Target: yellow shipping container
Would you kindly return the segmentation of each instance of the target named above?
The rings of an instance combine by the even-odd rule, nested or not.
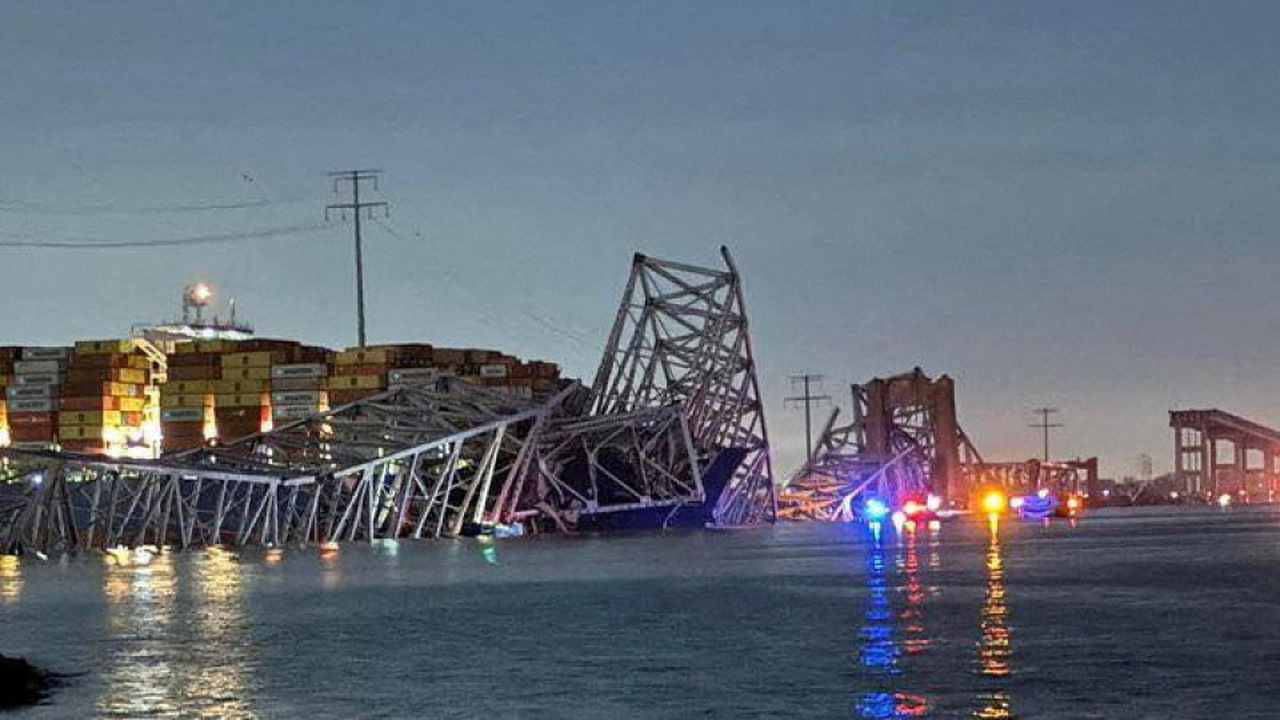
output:
[[[106,395],[120,397],[140,397],[142,394],[142,388],[138,384],[114,382],[103,383],[103,389]]]
[[[120,411],[125,412],[142,412],[146,407],[147,403],[147,399],[139,397],[140,398],[120,398],[118,402]]]
[[[243,393],[239,394],[218,394],[215,401],[218,408],[255,407],[261,407],[267,398],[261,393]]]
[[[170,381],[163,386],[162,391],[163,394],[189,394],[206,393],[214,391],[214,382],[211,380],[183,380],[179,381]]]
[[[224,367],[221,372],[222,379],[229,380],[269,380],[271,376],[271,367],[269,366],[251,367]]]
[[[379,364],[388,364],[391,360],[392,353],[389,349],[381,348],[372,349],[351,349],[339,352],[336,357],[336,364],[342,365]]]
[[[269,380],[261,379],[225,379],[212,382],[216,394],[232,394],[259,393],[269,391],[271,384]]]
[[[127,437],[128,429],[117,426],[107,425],[71,425],[59,427],[57,435],[60,440],[102,440],[108,442],[123,442]]]
[[[128,353],[133,351],[138,346],[134,339],[123,339],[121,340],[95,340],[77,341],[74,345],[74,353],[78,355],[103,354]]]
[[[120,411],[63,411],[58,413],[58,423],[60,427],[65,426],[79,425],[118,426],[122,419]]]
[[[0,389],[6,387],[12,383],[12,378],[13,376],[5,374],[0,374]]]
[[[329,390],[380,389],[386,387],[386,377],[382,375],[340,375],[328,377],[327,386]]]
[[[161,395],[160,404],[161,408],[190,407],[206,407],[213,395],[205,393],[179,394],[166,394]]]

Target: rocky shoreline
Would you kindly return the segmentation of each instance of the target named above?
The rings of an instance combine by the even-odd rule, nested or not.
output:
[[[49,674],[37,668],[24,659],[0,655],[0,708],[10,708],[38,703],[47,696],[50,688],[51,678]]]

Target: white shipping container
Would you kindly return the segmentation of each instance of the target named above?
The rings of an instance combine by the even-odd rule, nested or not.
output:
[[[55,410],[54,401],[50,398],[42,399],[13,399],[8,404],[8,412],[51,412]]]
[[[486,364],[479,367],[481,377],[506,377],[508,374],[508,367],[504,364]]]
[[[279,406],[273,407],[272,412],[273,420],[296,420],[306,418],[321,412],[320,408],[309,406],[296,405],[292,406]]]
[[[315,407],[327,401],[327,394],[320,391],[296,391],[294,392],[273,392],[271,396],[273,406],[305,405]]]
[[[22,360],[14,362],[13,366],[15,374],[19,375],[28,374],[55,374],[60,373],[63,367],[63,363],[55,359],[42,359],[38,360]]]
[[[405,368],[392,370],[389,374],[389,383],[398,384],[420,382],[428,382],[447,375],[452,375],[452,371],[433,367],[424,367],[420,368]]]
[[[513,398],[527,400],[532,400],[532,387],[514,387],[500,386],[494,387],[488,389]]]
[[[43,360],[57,360],[67,358],[71,352],[71,348],[67,347],[27,347],[22,349],[22,359],[30,361]]]
[[[161,410],[161,420],[168,422],[188,422],[203,421],[205,418],[205,410],[202,408],[166,408]]]
[[[327,366],[323,363],[300,363],[298,364],[285,364],[272,366],[272,378],[321,378],[327,376]]]
[[[283,391],[294,391],[323,390],[325,386],[326,378],[322,377],[296,377],[278,378],[271,379],[271,389],[276,392]]]
[[[44,385],[40,386],[32,386],[14,385],[6,388],[6,396],[9,400],[22,399],[35,399],[52,398],[56,396],[56,387]]]
[[[15,375],[16,380],[18,385],[57,385],[61,384],[63,380],[63,375],[56,373],[35,373],[31,374]]]

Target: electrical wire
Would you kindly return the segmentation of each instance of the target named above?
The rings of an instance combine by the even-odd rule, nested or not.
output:
[[[586,349],[598,350],[598,345],[589,339],[582,333],[524,308],[519,308],[519,313],[561,337]],[[465,284],[459,281],[452,270],[442,269],[438,274],[450,284],[479,302],[483,300],[481,295]],[[384,218],[374,218],[373,221],[394,238],[407,243],[410,239],[406,235],[392,226]],[[506,325],[503,319],[481,308],[481,312],[492,320]],[[424,238],[421,232],[412,233],[420,239]]]
[[[13,213],[34,213],[52,215],[82,216],[87,215],[148,215],[264,208],[300,202],[309,198],[260,199],[202,204],[175,204],[135,207],[123,207],[111,205],[98,205],[68,206],[17,199],[0,198],[0,212]]]
[[[0,240],[0,247],[55,249],[78,249],[85,250],[166,247],[237,242],[297,235],[325,228],[326,224],[314,224],[270,228],[254,231],[151,240],[123,241],[77,240],[52,241],[40,240]]]

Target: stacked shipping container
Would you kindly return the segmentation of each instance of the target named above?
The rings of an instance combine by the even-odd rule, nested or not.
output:
[[[29,449],[55,449],[56,443],[57,402],[71,348],[63,347],[27,347],[21,349],[20,358],[12,362],[13,376],[5,390],[10,440],[14,447]]]
[[[7,390],[13,379],[13,362],[19,357],[20,349],[13,347],[0,347],[0,447],[7,447],[11,441],[9,429]]]
[[[161,408],[160,418],[164,452],[172,452],[199,447],[214,436],[214,385],[220,374],[219,357],[227,344],[223,341],[180,342],[168,357],[168,380],[161,388],[160,400]]]
[[[149,388],[152,384],[151,361],[137,351],[136,343],[131,340],[78,341],[67,361],[65,379],[58,401],[58,443],[63,451],[119,456],[126,454],[150,455],[154,453],[143,424],[148,412]]]
[[[327,361],[275,364],[271,369],[271,408],[273,425],[279,425],[302,419],[318,412],[329,409],[329,399],[326,383],[329,365]]]
[[[547,397],[562,385],[557,367],[552,363],[528,362],[491,350],[438,348],[425,344],[380,345],[335,352],[290,341],[272,340],[179,342],[169,354],[167,382],[157,386],[158,376],[132,340],[79,341],[74,348],[0,348],[0,447],[9,442],[21,448],[61,449],[81,453],[142,454],[160,433],[163,453],[193,449],[215,438],[229,440],[257,433],[383,392],[397,385],[453,376],[524,399]]]
[[[321,393],[328,351],[291,341],[271,340],[199,341],[179,344],[169,359],[169,381],[162,391],[162,425],[166,452],[197,447],[214,438],[233,439],[271,429],[276,419],[273,409],[273,393],[281,392],[282,414],[297,417],[304,407],[313,412],[326,407]]]
[[[336,354],[328,380],[329,398],[333,406],[341,406],[372,395],[384,392],[389,388],[392,372],[435,367],[436,350],[429,344],[374,345],[366,348],[350,348]]]

